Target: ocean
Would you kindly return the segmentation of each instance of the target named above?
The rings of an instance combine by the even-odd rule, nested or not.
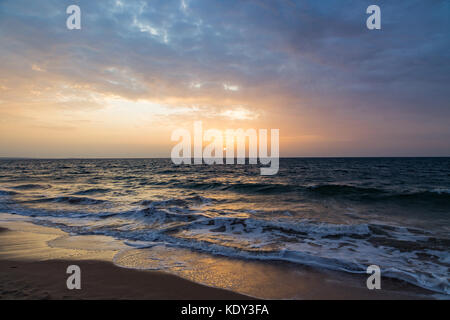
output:
[[[450,158],[282,158],[279,173],[274,176],[260,176],[259,165],[173,165],[170,159],[120,159],[0,160],[0,212],[28,217],[33,223],[58,228],[72,235],[93,235],[108,236],[122,241],[134,252],[151,248],[167,248],[166,252],[176,249],[209,255],[251,261],[284,261],[291,264],[350,273],[365,273],[368,265],[378,265],[382,271],[382,276],[401,280],[439,294],[450,295],[449,277],[450,255]],[[154,269],[177,268],[182,269],[186,263],[181,255],[159,253],[158,264],[154,265],[152,258],[144,265]],[[122,264],[126,254],[122,251],[116,262]]]

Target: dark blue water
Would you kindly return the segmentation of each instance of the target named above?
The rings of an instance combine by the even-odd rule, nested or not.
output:
[[[279,260],[349,272],[365,272],[368,265],[380,265],[384,276],[401,279],[421,287],[449,295],[450,239],[450,158],[332,158],[309,159],[280,159],[280,172],[274,176],[260,176],[259,166],[241,165],[206,165],[174,166],[169,159],[100,160],[0,160],[0,208],[2,212],[28,216],[36,223],[57,227],[74,234],[102,234],[125,240],[129,246],[145,247],[161,244],[244,259]]]

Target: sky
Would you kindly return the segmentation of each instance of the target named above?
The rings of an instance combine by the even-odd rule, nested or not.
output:
[[[194,121],[203,121],[203,128],[232,129],[280,129],[280,156],[330,157],[335,156],[450,156],[450,0],[347,1],[241,0],[100,0],[0,0],[0,157],[167,157],[175,143],[170,140],[172,131],[178,128],[193,130]],[[371,3],[381,7],[381,30],[368,30],[366,9]],[[66,8],[74,3],[81,8],[81,30],[68,30]]]

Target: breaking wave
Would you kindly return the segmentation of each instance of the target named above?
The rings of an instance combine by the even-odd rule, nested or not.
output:
[[[450,239],[436,236],[424,230],[383,224],[365,223],[352,225],[327,223],[307,219],[294,221],[286,218],[274,219],[263,219],[246,216],[245,212],[226,212],[214,213],[194,210],[188,205],[200,199],[190,200],[186,198],[142,203],[146,208],[116,213],[106,213],[78,215],[67,215],[70,223],[65,224],[61,215],[52,214],[36,222],[49,226],[55,226],[71,233],[91,235],[105,235],[132,242],[138,242],[140,247],[149,247],[160,244],[185,248],[213,254],[243,259],[276,260],[288,261],[294,263],[355,273],[364,273],[368,265],[376,264],[382,267],[384,276],[396,278],[427,289],[450,295],[450,288],[448,278],[448,255],[447,250],[450,246]],[[85,220],[77,226],[73,218]],[[214,199],[201,200],[211,204]],[[97,222],[86,224],[86,219]]]

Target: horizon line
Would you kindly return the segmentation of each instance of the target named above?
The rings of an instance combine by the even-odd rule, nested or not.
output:
[[[169,157],[6,157],[0,156],[0,160],[136,160],[143,159],[141,160],[150,159],[172,159]],[[446,156],[291,156],[279,157],[279,159],[318,159],[349,158],[360,159],[369,158],[450,158],[450,154]],[[250,157],[245,157],[246,161]],[[226,157],[222,158],[226,160]],[[238,159],[236,156],[234,159]]]

